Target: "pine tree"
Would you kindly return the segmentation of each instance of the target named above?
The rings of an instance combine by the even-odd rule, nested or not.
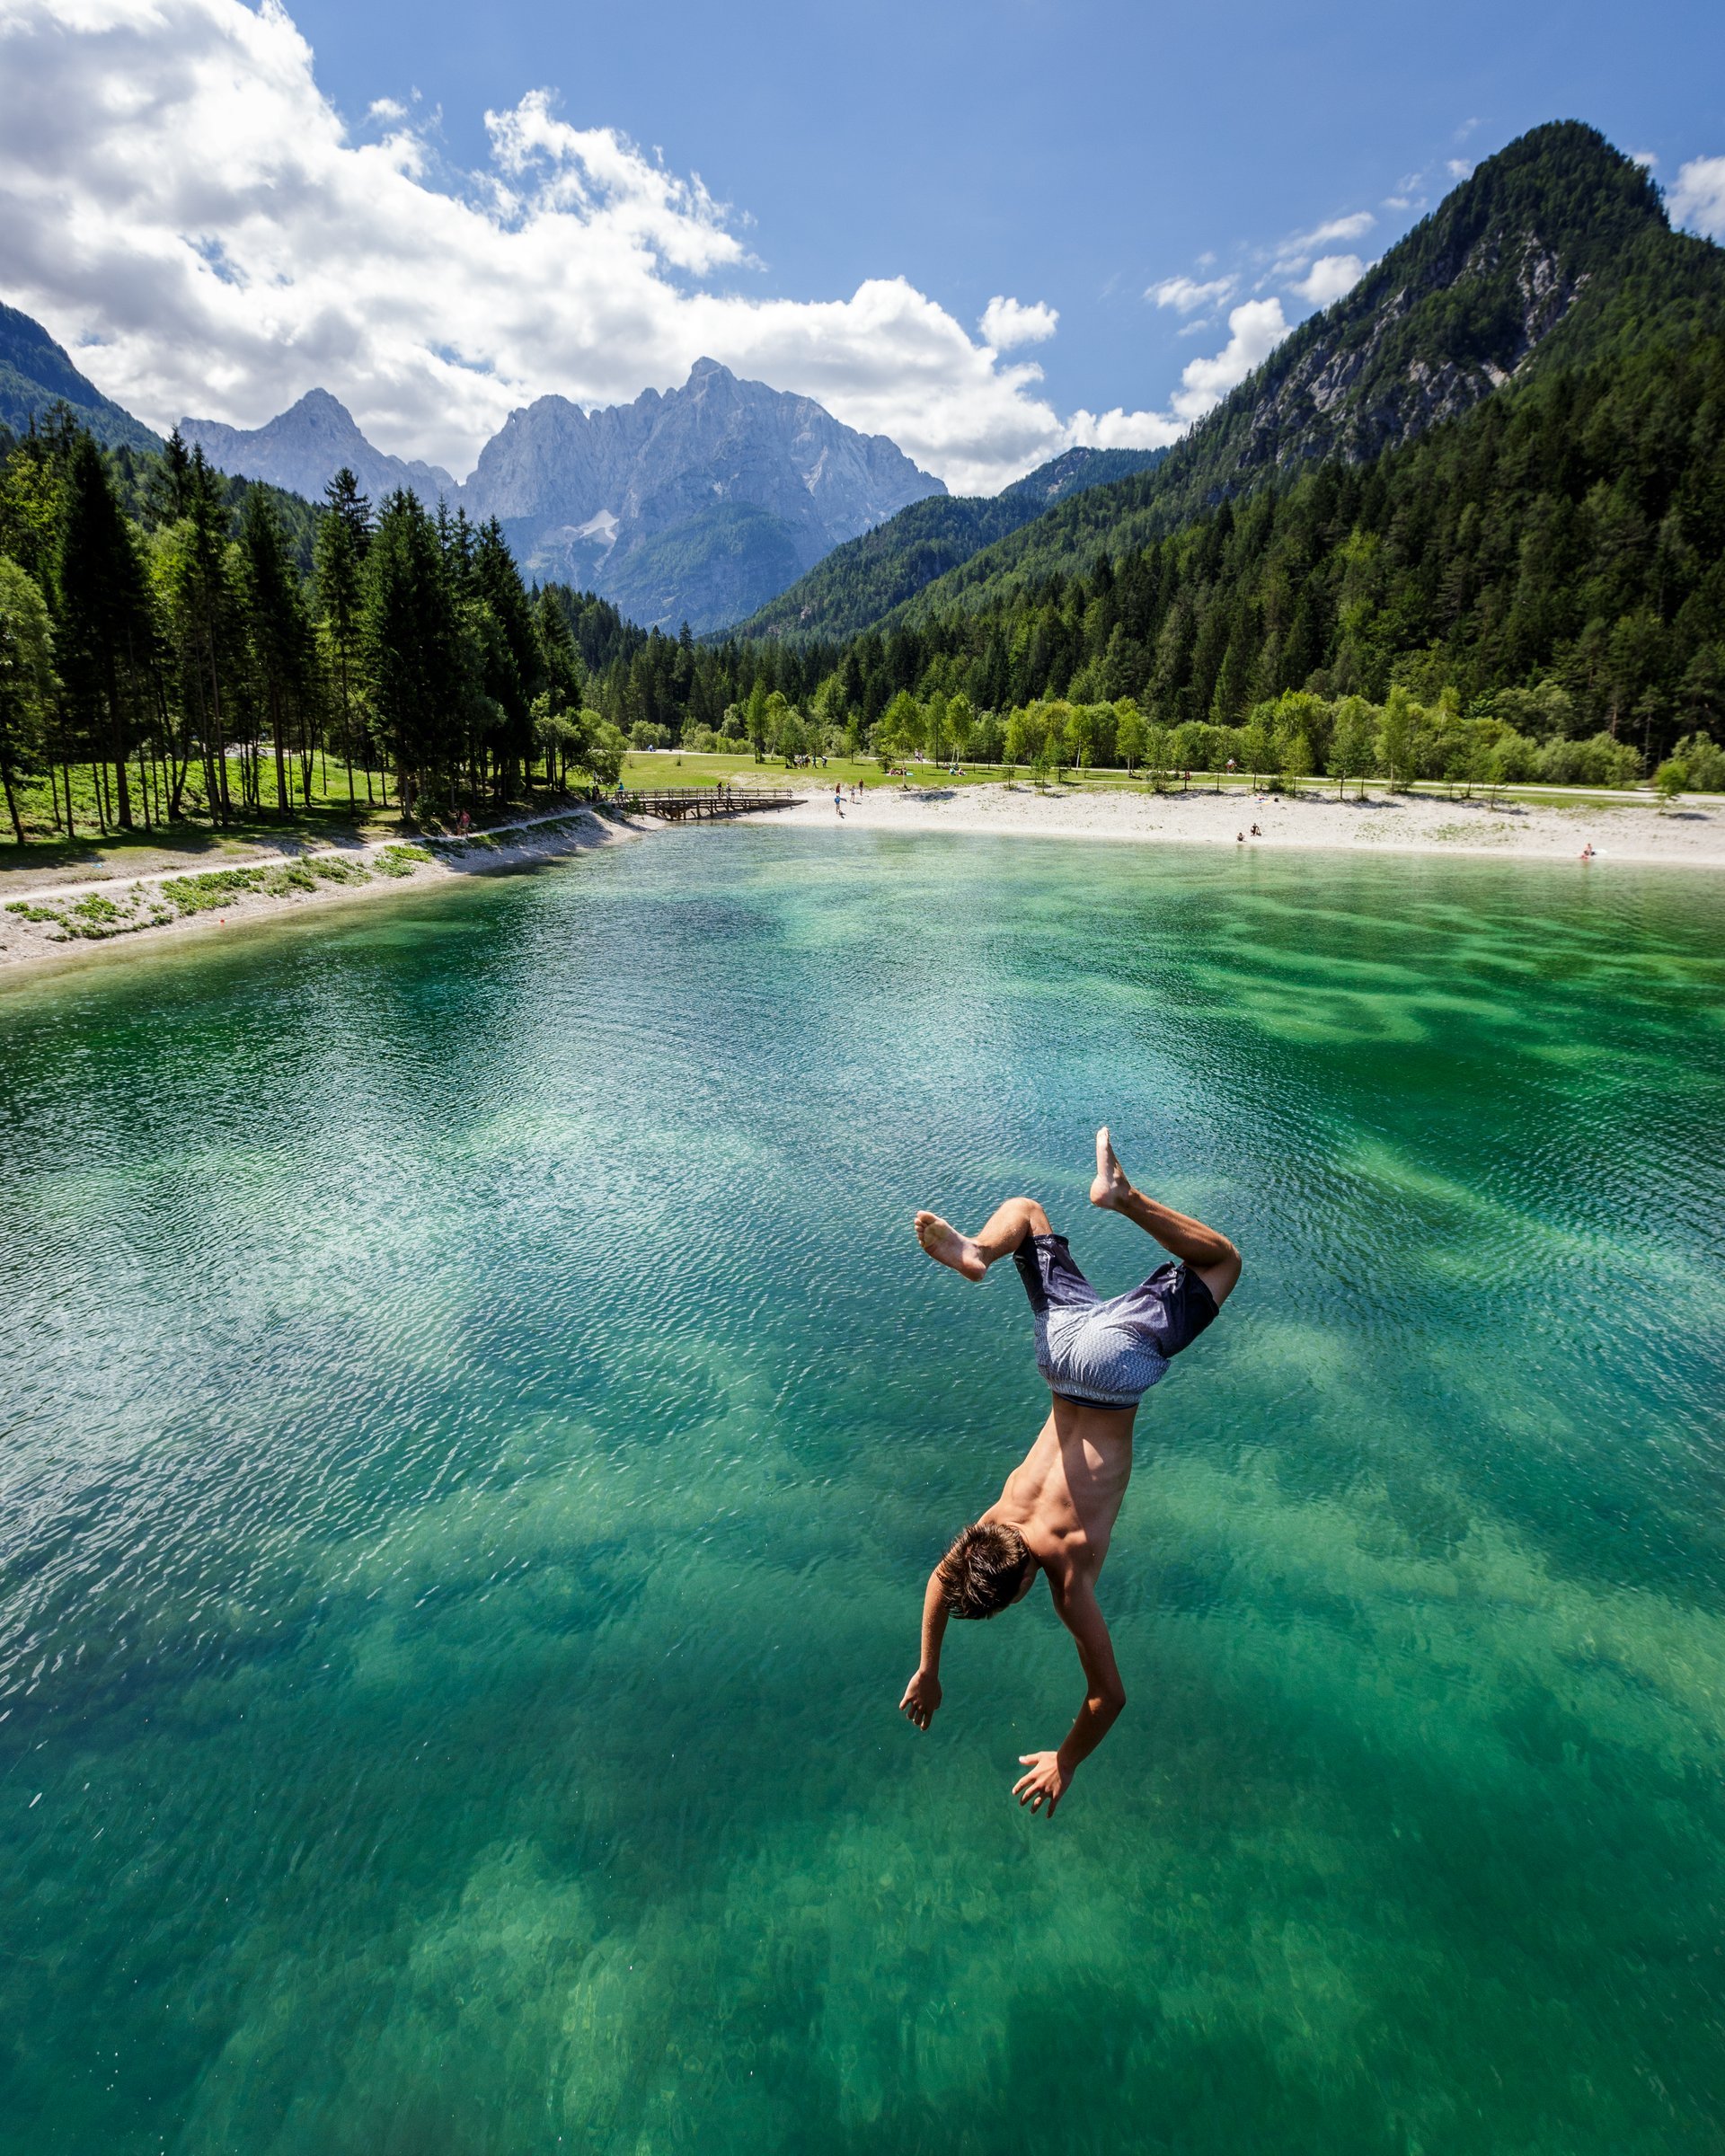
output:
[[[48,606],[35,582],[16,562],[0,555],[0,784],[18,844],[27,843],[14,790],[22,771],[38,764],[45,754],[47,729],[55,685],[52,660],[52,635]]]
[[[526,767],[532,752],[531,705],[544,685],[544,661],[530,601],[495,517],[480,528],[471,552],[472,588],[494,621],[500,635],[488,644],[491,663],[485,668],[482,687],[501,711],[504,724],[499,747],[500,770],[506,791],[516,774]]]
[[[102,742],[114,767],[114,819],[123,830],[133,824],[127,766],[129,738],[135,729],[154,641],[146,586],[136,544],[113,490],[101,451],[91,437],[80,433],[72,449],[67,468],[58,561],[60,667],[71,704],[92,735]]]
[[[290,808],[286,762],[289,736],[296,733],[302,759],[302,796],[310,800],[310,708],[314,679],[310,627],[301,582],[289,559],[280,521],[266,490],[256,486],[247,492],[241,517],[240,544],[244,568],[247,632],[258,694],[270,723],[276,780],[278,813],[285,817]]]
[[[358,810],[354,775],[355,748],[354,703],[358,668],[363,566],[370,535],[370,506],[350,468],[342,466],[323,490],[328,511],[318,528],[314,547],[317,598],[333,665],[334,680],[341,715],[343,750],[350,808]],[[372,798],[369,757],[366,772],[368,804]]]
[[[397,773],[398,794],[403,816],[412,816],[421,788],[448,773],[460,739],[460,718],[469,684],[452,579],[436,527],[412,494],[399,490],[385,501],[366,560],[360,637],[365,673],[381,738]]]

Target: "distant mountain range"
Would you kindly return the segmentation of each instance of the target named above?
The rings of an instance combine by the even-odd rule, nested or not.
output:
[[[848,429],[812,400],[740,379],[715,360],[700,359],[682,389],[646,391],[631,404],[588,412],[562,396],[546,396],[511,414],[464,485],[437,466],[408,464],[374,449],[334,396],[316,389],[261,429],[245,431],[188,417],[180,430],[219,466],[316,497],[340,465],[349,464],[375,500],[397,486],[463,508],[477,521],[497,517],[523,570],[598,591],[641,624],[715,630],[749,614],[840,543],[883,521],[906,504],[945,490],[886,438]]]
[[[818,565],[740,625],[740,633],[835,641],[864,628],[1002,536],[1030,524],[1068,496],[1154,468],[1168,451],[1075,448],[992,497],[930,499],[912,504],[881,525],[829,552]]]
[[[1538,128],[1486,161],[1336,304],[1299,326],[1222,404],[1169,453],[1072,451],[993,499],[954,499],[888,440],[847,429],[811,400],[739,379],[711,358],[697,362],[683,387],[590,413],[554,395],[510,415],[463,486],[438,467],[390,457],[371,446],[334,396],[315,389],[267,426],[249,432],[189,418],[182,428],[220,467],[316,499],[337,466],[349,464],[374,500],[398,485],[499,521],[526,570],[598,591],[634,623],[816,642],[975,609],[998,613],[1051,574],[1085,575],[1100,553],[1116,559],[1310,467],[1377,470],[1437,429],[1499,405],[1551,373],[1593,368],[1718,330],[1725,258],[1716,246],[1671,230],[1649,175],[1579,122]],[[39,323],[0,306],[0,422],[16,428],[62,399],[102,441],[150,451],[159,438],[94,388]]]
[[[586,413],[562,397],[545,397],[513,415],[483,450],[460,499],[475,517],[497,517],[523,565],[600,591],[643,626],[717,628],[740,619],[840,543],[880,523],[910,501],[946,492],[942,482],[920,470],[884,436],[865,436],[842,424],[812,400],[740,379],[715,360],[700,359],[681,390],[645,392],[631,404]]]

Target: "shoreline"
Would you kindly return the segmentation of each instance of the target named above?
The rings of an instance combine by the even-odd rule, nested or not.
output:
[[[1576,863],[1585,843],[1596,848],[1589,867],[1725,869],[1725,801],[1662,811],[1642,802],[1536,804],[1382,795],[1338,801],[1333,795],[1039,791],[1028,782],[870,790],[836,814],[831,795],[802,782],[801,800],[772,816],[776,827],[844,833],[971,835],[1273,851]],[[259,853],[214,868],[184,863],[140,875],[40,883],[0,897],[0,980],[71,964],[94,952],[147,947],[343,902],[358,903],[466,876],[534,867],[681,826],[581,805],[473,832],[464,838],[378,839],[363,844]]]
[[[1296,796],[1224,792],[1040,791],[1027,782],[871,791],[836,813],[830,791],[812,794],[774,820],[789,827],[1096,840],[1142,844],[1221,845],[1287,853],[1315,851],[1379,856],[1389,853],[1543,862],[1578,861],[1585,844],[1594,845],[1593,867],[1635,866],[1725,870],[1725,805],[1715,799],[1664,811],[1642,801],[1537,804],[1380,794],[1343,800],[1314,791]]]
[[[253,854],[217,866],[184,864],[137,875],[39,885],[14,892],[0,889],[0,978],[73,964],[88,955],[161,945],[341,903],[360,903],[469,876],[539,865],[641,837],[660,826],[576,806],[471,833],[464,838],[384,838],[358,844]]]

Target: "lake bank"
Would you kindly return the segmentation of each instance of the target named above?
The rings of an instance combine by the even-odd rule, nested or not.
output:
[[[1213,791],[1199,782],[1185,792],[1039,790],[1029,782],[875,791],[844,803],[844,829],[924,831],[1151,844],[1257,845],[1269,849],[1411,853],[1547,861],[1575,858],[1591,843],[1598,867],[1622,864],[1725,869],[1725,806],[1712,796],[1664,811],[1643,801],[1533,803],[1455,800],[1376,792],[1341,801],[1315,791],[1296,796]],[[829,793],[814,793],[780,820],[794,826],[841,826]]]
[[[147,874],[66,882],[49,871],[33,882],[16,870],[0,891],[0,970],[65,962],[93,950],[158,944],[164,939],[209,933],[314,906],[375,899],[389,892],[458,878],[538,865],[636,837],[645,826],[581,807],[473,832],[463,838],[385,839],[343,846],[258,853],[213,867],[177,865]]]
[[[836,813],[830,792],[812,789],[771,820],[782,828],[1104,841],[1120,844],[1456,856],[1536,862],[1575,861],[1590,843],[1596,869],[1623,866],[1725,870],[1725,804],[1711,797],[1663,811],[1642,801],[1498,802],[1378,793],[1340,801],[1314,791],[1296,796],[1209,791],[1199,785],[1183,792],[1048,789],[1005,782],[953,787],[873,787]],[[533,867],[667,829],[659,820],[579,808],[523,819],[456,839],[386,837],[337,846],[255,851],[211,867],[181,862],[147,873],[66,881],[63,868],[12,871],[0,888],[0,971],[66,962],[94,950],[159,944],[164,938],[221,932],[228,927],[462,877]]]

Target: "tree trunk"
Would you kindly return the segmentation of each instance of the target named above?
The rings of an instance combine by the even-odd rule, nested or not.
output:
[[[66,811],[66,827],[68,837],[75,840],[76,835],[73,802],[69,762],[63,762],[62,767]]]
[[[270,715],[272,743],[278,793],[278,812],[285,821],[290,811],[286,779],[286,765],[279,696],[272,693],[270,699]]]
[[[10,770],[0,761],[0,786],[4,786],[4,798],[18,844],[22,848],[27,843],[14,796]]]
[[[344,647],[341,651],[341,661],[344,754],[346,758],[350,815],[358,816],[353,769],[353,731],[349,676],[346,652]]]

